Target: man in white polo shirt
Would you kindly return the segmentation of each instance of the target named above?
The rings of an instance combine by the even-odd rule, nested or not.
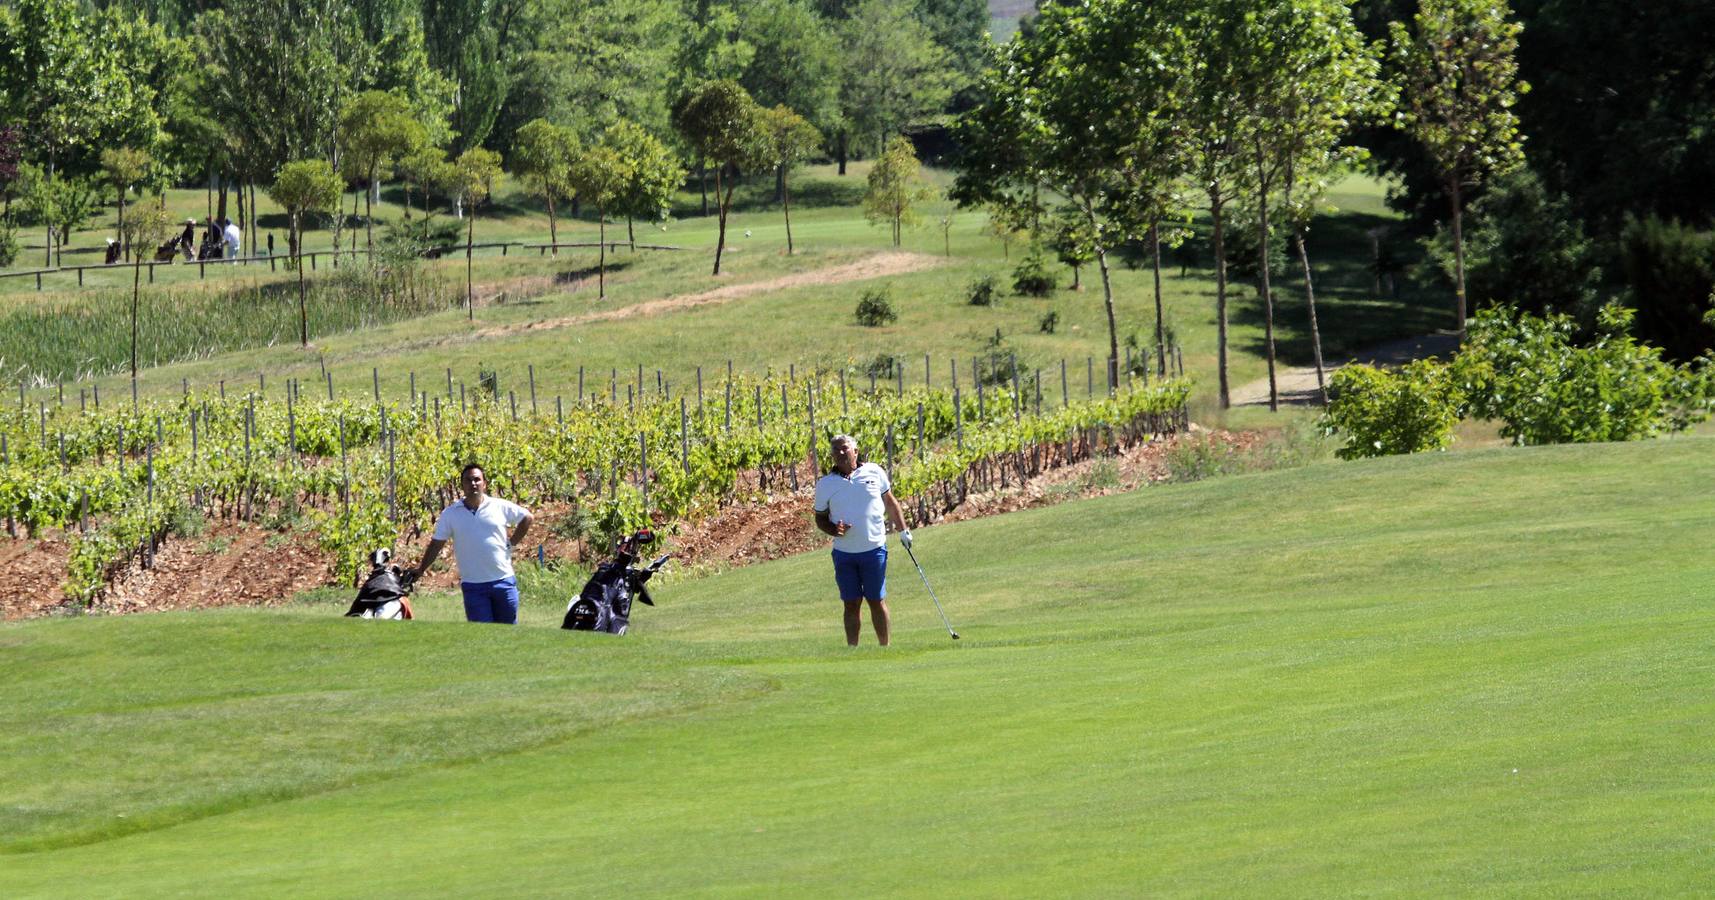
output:
[[[905,525],[902,509],[891,491],[890,477],[879,465],[860,461],[856,441],[848,435],[836,435],[830,442],[834,470],[817,481],[813,506],[818,529],[834,537],[832,552],[836,581],[844,608],[844,624],[848,646],[859,644],[862,605],[867,600],[879,645],[886,646],[890,643],[890,618],[885,601],[886,523],[891,521],[905,547],[911,547],[911,536]]]
[[[468,622],[516,623],[519,598],[511,557],[512,547],[524,539],[534,519],[520,504],[487,495],[485,474],[479,465],[472,463],[460,473],[465,498],[448,506],[438,517],[431,540],[416,571],[418,577],[427,572],[449,539],[453,542]]]

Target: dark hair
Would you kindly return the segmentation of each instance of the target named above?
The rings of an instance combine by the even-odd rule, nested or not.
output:
[[[461,469],[460,476],[461,482],[465,476],[470,470],[475,469],[483,472],[486,478],[486,472],[484,468],[481,464],[474,462],[469,462]]]

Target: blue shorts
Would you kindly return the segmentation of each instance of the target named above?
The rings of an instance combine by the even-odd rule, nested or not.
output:
[[[467,621],[512,624],[516,623],[519,601],[519,596],[515,578],[508,578],[495,581],[477,583],[461,582]]]
[[[853,553],[834,549],[832,553],[836,581],[842,601],[853,602],[865,599],[880,600],[885,598],[885,572],[888,553],[885,547],[879,547],[871,550]]]

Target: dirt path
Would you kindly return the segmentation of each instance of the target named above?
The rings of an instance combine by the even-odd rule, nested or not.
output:
[[[483,329],[458,339],[464,340],[499,337],[593,323],[664,314],[701,306],[718,304],[753,295],[813,285],[828,285],[908,273],[932,268],[940,263],[939,258],[922,254],[905,252],[886,252],[848,263],[761,281],[729,285],[693,294],[677,295],[614,309]]]
[[[1330,377],[1335,370],[1352,362],[1392,366],[1430,357],[1448,358],[1457,349],[1457,336],[1446,333],[1438,333],[1388,342],[1369,349],[1352,358],[1325,362],[1325,377]],[[1294,405],[1312,405],[1320,402],[1315,367],[1277,368],[1277,386],[1280,403]],[[1269,397],[1269,381],[1265,377],[1235,388],[1231,393],[1232,406],[1267,405]]]

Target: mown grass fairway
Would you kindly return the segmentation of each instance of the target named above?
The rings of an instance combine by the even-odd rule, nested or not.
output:
[[[1173,486],[919,532],[920,555],[964,640],[949,642],[902,554],[893,561],[894,649],[843,648],[823,553],[662,586],[627,638],[607,641],[548,628],[346,622],[331,607],[23,623],[0,627],[0,896],[310,895],[925,895],[1699,894],[1714,880],[1715,764],[1707,750],[1710,677],[1714,444],[1695,438],[1648,443],[1426,455]],[[547,625],[561,599],[535,596],[528,619]]]

